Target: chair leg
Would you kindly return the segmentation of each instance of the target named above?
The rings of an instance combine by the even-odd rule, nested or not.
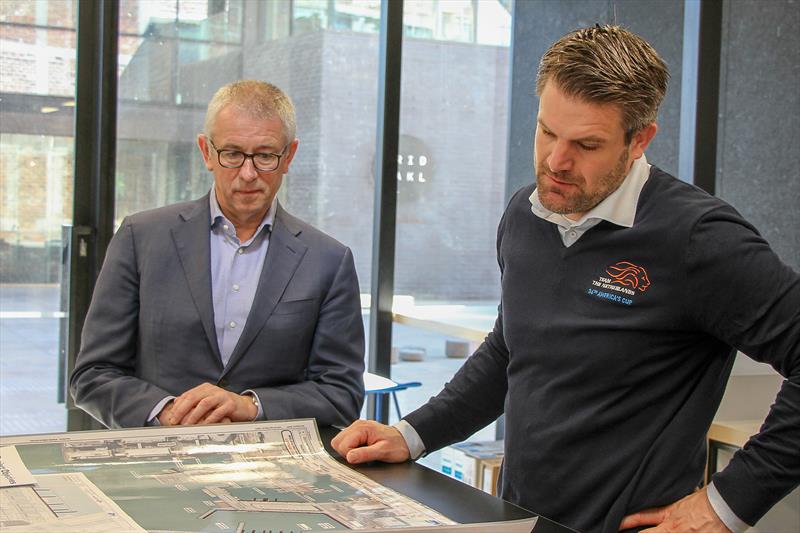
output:
[[[402,419],[401,410],[400,412],[399,403],[396,394],[393,390],[392,392],[392,396],[396,410],[398,418],[398,421]]]
[[[375,394],[375,420],[381,423],[386,423],[382,419],[382,412],[383,398],[384,394],[379,392],[379,393]]]

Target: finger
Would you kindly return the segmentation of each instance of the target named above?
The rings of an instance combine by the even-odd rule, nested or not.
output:
[[[383,447],[384,442],[379,442],[372,445],[354,448],[344,454],[343,455],[349,464],[359,464],[367,462],[380,460],[384,454]]]
[[[640,511],[624,517],[619,527],[619,530],[624,530],[644,526],[649,526],[661,524],[666,519],[666,507],[660,508],[653,508]]]
[[[404,445],[392,440],[381,440],[371,445],[354,449],[348,452],[346,456],[347,461],[352,464],[357,464],[372,461],[397,462],[401,462],[408,459],[408,452]]]
[[[182,424],[198,424],[212,410],[226,401],[226,400],[231,393],[215,385],[206,382],[200,384],[181,395],[182,400],[190,403],[191,407],[183,410],[181,421]],[[200,403],[206,401],[203,409],[197,409]],[[209,405],[208,401],[213,402]]]
[[[337,433],[331,441],[331,446],[338,451],[339,444],[345,437],[349,432],[352,427],[352,423],[351,425]]]
[[[222,420],[226,418],[230,420],[231,411],[232,409],[229,404],[223,403],[217,407],[213,410],[207,413],[198,423],[201,424],[212,424],[221,422]]]
[[[331,441],[337,441],[341,439],[343,435],[345,435],[352,430],[357,428],[366,426],[375,421],[371,421],[362,419],[357,419],[348,426],[344,428],[340,428],[339,432]]]
[[[350,450],[364,445],[368,443],[368,433],[365,428],[352,426],[341,432],[332,440],[331,444],[337,452],[344,457],[345,457]]]
[[[216,409],[219,403],[217,399],[213,397],[206,397],[199,401],[195,407],[184,416],[180,423],[182,425],[191,425],[196,424],[211,413],[215,409]]]
[[[205,396],[196,393],[194,388],[192,390],[184,392],[173,401],[173,407],[170,413],[170,419],[172,424],[181,424],[183,420],[188,414]]]
[[[208,417],[216,408],[216,404],[206,400],[197,404],[195,408],[188,413],[181,422],[182,425],[193,425],[203,423],[202,421]]]
[[[220,420],[212,423],[221,424],[227,424],[232,422],[232,420],[228,417],[224,417]],[[207,422],[206,419],[202,419],[196,424],[199,425],[203,425],[208,424],[211,422]]]
[[[181,420],[194,406],[184,398],[178,397],[172,402],[172,408],[168,414],[167,419],[169,423],[174,425],[179,423]]]

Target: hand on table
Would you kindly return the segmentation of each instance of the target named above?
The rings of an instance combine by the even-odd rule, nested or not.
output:
[[[650,528],[642,530],[641,533],[670,533],[674,532],[689,533],[695,532],[712,533],[730,533],[711,506],[706,493],[708,489],[704,488],[691,494],[672,504],[662,507],[647,509],[624,517],[620,525],[619,530],[645,526],[655,526]]]
[[[407,461],[410,457],[410,453],[404,438],[397,429],[374,421],[357,420],[331,440],[331,444],[334,449],[351,464],[356,464],[376,460],[397,463]]]
[[[185,392],[166,405],[158,416],[159,422],[163,425],[188,425],[238,422],[254,420],[259,410],[249,395],[241,395],[228,391],[210,383],[204,383]]]

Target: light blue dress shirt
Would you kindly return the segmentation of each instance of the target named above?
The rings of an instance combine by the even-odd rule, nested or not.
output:
[[[214,318],[217,340],[223,366],[227,366],[231,356],[240,338],[250,312],[269,246],[271,229],[274,222],[277,205],[277,195],[273,200],[272,204],[252,237],[243,243],[237,238],[235,227],[223,214],[216,197],[215,188],[212,187],[209,195],[210,209],[210,261]],[[166,396],[154,407],[148,418],[148,425],[159,425],[158,415],[169,401],[173,400],[176,396]],[[242,391],[252,396],[258,409],[256,420],[264,419],[264,410],[256,394],[252,390]]]
[[[277,197],[273,201],[267,213],[254,234],[249,240],[243,243],[238,239],[234,225],[223,214],[216,199],[214,187],[210,194],[211,229],[210,236],[210,249],[212,292],[216,335],[223,365],[226,366],[240,338],[252,305],[269,245],[271,228],[275,217]]]

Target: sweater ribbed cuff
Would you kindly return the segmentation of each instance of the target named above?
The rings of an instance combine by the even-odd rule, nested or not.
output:
[[[708,499],[711,506],[717,515],[727,528],[733,533],[744,533],[750,526],[740,519],[731,509],[722,497],[712,482],[708,485],[707,494]]]
[[[393,425],[401,434],[406,442],[410,453],[411,460],[415,460],[424,454],[425,450],[424,444],[416,431],[407,421],[403,419]]]

